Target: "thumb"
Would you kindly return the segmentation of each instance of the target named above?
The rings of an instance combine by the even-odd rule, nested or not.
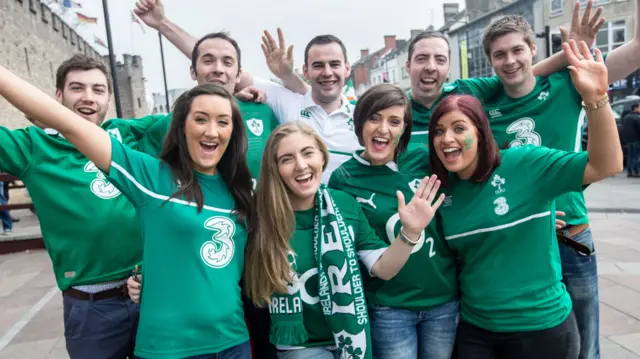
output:
[[[287,59],[291,61],[293,61],[293,47],[295,46],[291,45],[288,47],[287,54]]]
[[[569,33],[567,29],[563,26],[560,26],[559,30],[560,30],[561,37],[561,41],[564,42],[568,42],[569,40]]]
[[[405,200],[404,196],[402,192],[398,190],[396,192],[398,200],[398,209],[399,211],[405,208]]]

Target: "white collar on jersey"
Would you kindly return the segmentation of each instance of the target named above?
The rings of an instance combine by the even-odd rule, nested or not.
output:
[[[345,94],[341,95],[342,104],[340,108],[332,113],[340,112],[350,116],[353,114],[354,107],[349,101]],[[304,104],[303,106],[305,110],[314,107],[321,107],[313,99],[311,90],[305,94]]]
[[[64,136],[56,130],[52,128],[45,128],[44,131],[47,135],[54,136],[58,136],[64,139]]]
[[[358,154],[358,150],[353,153],[353,158],[355,159],[362,164],[367,166],[371,166],[371,163],[362,157]],[[396,172],[400,172],[397,163],[394,161],[390,161],[385,164],[385,166]]]

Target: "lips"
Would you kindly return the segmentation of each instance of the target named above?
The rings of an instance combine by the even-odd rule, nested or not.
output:
[[[372,146],[374,151],[384,151],[387,147],[389,143],[389,139],[381,137],[373,137],[372,142]]]
[[[206,155],[210,155],[214,153],[216,150],[218,146],[218,144],[214,142],[210,141],[200,141],[200,145],[201,149]]]
[[[433,78],[422,78],[420,81],[422,85],[427,86],[435,86],[437,82],[437,80]]]
[[[331,87],[337,84],[339,82],[336,80],[322,80],[316,82],[321,85],[323,87]]]
[[[304,187],[309,185],[312,181],[314,177],[312,173],[308,173],[306,174],[300,175],[294,178],[297,183]]]
[[[448,163],[454,162],[459,158],[462,152],[463,151],[459,148],[453,147],[447,147],[449,148],[445,148],[441,151],[443,151],[446,162],[450,162]]]
[[[77,107],[77,112],[83,115],[89,116],[94,114],[98,112],[94,109],[86,107],[79,107],[78,109]]]

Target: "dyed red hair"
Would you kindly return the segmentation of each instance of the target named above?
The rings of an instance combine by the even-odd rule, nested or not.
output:
[[[449,173],[446,168],[437,156],[434,146],[434,140],[437,126],[441,118],[445,115],[451,112],[458,111],[462,113],[471,120],[477,130],[478,142],[478,165],[470,180],[474,182],[483,182],[488,180],[495,168],[499,166],[501,159],[499,149],[494,139],[490,128],[488,119],[480,102],[474,97],[467,95],[451,95],[444,98],[436,107],[432,113],[429,125],[429,135],[430,167],[432,174],[436,174],[445,188],[449,185]]]

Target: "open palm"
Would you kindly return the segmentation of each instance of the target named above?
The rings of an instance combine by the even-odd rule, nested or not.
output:
[[[271,72],[277,77],[282,78],[292,74],[294,65],[293,54],[293,45],[290,46],[285,53],[286,46],[283,34],[280,28],[277,29],[279,44],[277,44],[271,34],[265,29],[262,39],[263,43],[261,46],[268,66]]]
[[[428,225],[431,221],[444,199],[444,193],[439,196],[435,203],[433,203],[440,186],[440,182],[435,174],[430,177],[426,177],[421,181],[410,202],[406,205],[404,197],[401,191],[397,191],[398,203],[398,213],[403,227],[407,232],[415,234],[421,233]]]
[[[563,43],[563,49],[570,65],[569,68],[572,80],[575,87],[582,97],[585,103],[592,103],[598,101],[607,93],[608,87],[608,72],[603,59],[602,54],[599,49],[595,48],[595,60],[585,42],[580,41],[580,49],[574,40],[570,40],[569,43]]]

